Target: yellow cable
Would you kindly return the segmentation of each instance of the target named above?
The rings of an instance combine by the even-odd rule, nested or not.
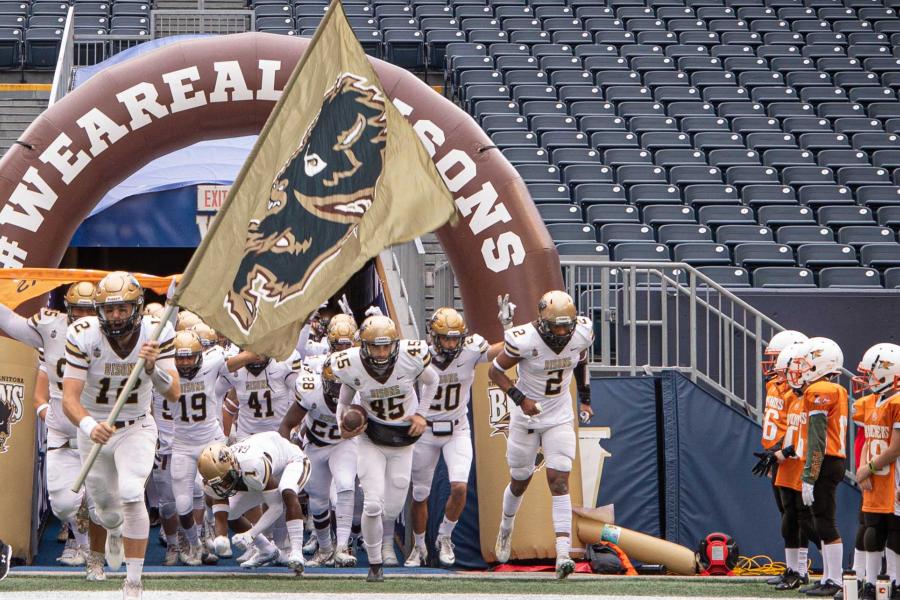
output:
[[[771,557],[764,555],[757,555],[752,557],[740,556],[733,571],[734,575],[739,576],[776,576],[781,574],[786,567],[785,563],[773,560]]]

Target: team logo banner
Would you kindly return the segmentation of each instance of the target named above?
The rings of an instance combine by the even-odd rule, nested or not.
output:
[[[11,376],[0,376],[0,453],[7,453],[7,442],[12,434],[13,426],[19,422],[23,415],[23,404],[25,389],[25,383],[22,378]]]
[[[197,312],[205,321],[239,345],[275,358],[286,358],[294,348],[303,320],[371,258],[387,247],[437,229],[453,217],[455,208],[451,195],[413,129],[384,94],[377,77],[349,25],[338,0],[333,1],[309,48],[293,73],[225,203],[190,264],[175,298],[178,304]]]

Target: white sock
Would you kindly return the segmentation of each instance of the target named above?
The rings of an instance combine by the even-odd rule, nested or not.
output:
[[[336,537],[337,547],[343,547],[348,546],[352,525],[354,509],[355,495],[355,490],[346,490],[337,493],[337,499],[335,505]]]
[[[414,545],[419,548],[426,548],[426,540],[425,542],[426,535],[424,532],[420,534],[414,532]]]
[[[557,496],[552,496],[552,519],[555,533],[571,534],[572,511],[571,506],[571,499],[569,494]]]
[[[515,516],[521,504],[523,496],[516,496],[512,493],[509,484],[504,490],[502,507],[502,511],[500,529],[507,533],[512,530]]]
[[[277,550],[277,546],[270,541],[264,534],[259,534],[254,538],[254,542],[259,551],[265,553],[269,553],[273,551],[273,550]]]
[[[896,583],[898,575],[898,561],[900,561],[900,556],[889,548],[886,548],[885,553],[887,573],[892,582]]]
[[[292,553],[302,552],[304,533],[304,523],[300,518],[286,521],[286,529]],[[327,534],[327,547],[324,546],[321,537],[319,539],[320,546],[327,550],[331,548],[331,544],[330,531],[326,529]],[[319,530],[316,530],[317,534]]]
[[[458,521],[449,521],[445,516],[440,524],[439,529],[438,535],[443,536],[451,537],[454,529]]]
[[[386,517],[382,517],[382,541],[383,545],[393,548],[395,527],[396,519],[389,519]]]
[[[866,574],[865,581],[874,585],[876,582],[877,577],[881,570],[881,552],[865,552],[866,560]]]
[[[796,550],[797,552],[797,572],[801,577],[808,575],[808,548],[801,548]]]
[[[199,539],[196,524],[194,524],[188,529],[184,529],[184,534],[190,545],[195,546],[199,544]]]
[[[327,552],[332,549],[332,542],[330,526],[330,522],[327,522],[326,527],[314,529],[318,542],[319,548]]]
[[[144,560],[140,558],[129,558],[125,557],[126,573],[126,580],[130,583],[136,585],[140,585],[143,565],[144,564]]]
[[[827,579],[837,583],[843,578],[841,577],[842,569],[843,543],[841,541],[831,544],[822,544],[823,552],[827,575]]]
[[[866,574],[866,569],[865,552],[854,548],[853,569],[859,581],[864,581]]]
[[[382,518],[380,514],[372,516],[363,513],[361,520],[361,526],[364,543],[369,560],[369,562],[379,564],[383,562],[381,549],[383,540],[383,527]]]
[[[787,569],[796,572],[798,571],[798,549],[794,548],[785,548],[785,560]]]
[[[566,536],[556,536],[555,541],[556,552],[557,558],[562,557],[568,557],[569,555],[571,544],[570,538],[567,534]]]

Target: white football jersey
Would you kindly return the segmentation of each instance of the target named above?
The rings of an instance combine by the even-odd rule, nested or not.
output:
[[[504,338],[504,350],[508,356],[519,359],[516,387],[522,391],[526,397],[541,404],[542,412],[538,415],[531,417],[526,416],[519,407],[513,405],[511,416],[512,423],[519,423],[531,428],[544,428],[572,421],[574,417],[570,389],[572,375],[582,353],[591,347],[594,338],[591,320],[578,316],[572,337],[564,348],[558,353],[549,348],[532,323],[506,330]]]
[[[324,364],[329,355],[327,354],[320,354],[313,356],[306,356],[303,360],[303,366],[315,373],[321,373]]]
[[[402,425],[404,417],[415,413],[419,403],[415,387],[416,378],[431,364],[431,357],[425,340],[399,340],[398,354],[397,359],[391,372],[383,383],[375,379],[364,366],[359,347],[354,347],[331,355],[331,363],[333,371],[338,380],[357,391],[359,402],[364,408],[370,419],[383,424],[392,425]]]
[[[229,374],[228,378],[237,393],[238,409],[236,434],[239,439],[256,433],[277,431],[282,419],[289,409],[294,396],[294,382],[302,366],[298,355],[295,351],[286,361],[278,362],[270,360],[267,366],[256,376],[245,367]]]
[[[337,399],[327,398],[324,393],[321,376],[305,367],[298,377],[295,386],[295,400],[306,412],[303,423],[305,427],[305,437],[314,444],[319,446],[336,444],[342,441],[336,415],[337,409]]]
[[[180,377],[181,392],[177,402],[168,404],[173,420],[173,443],[178,446],[193,448],[206,445],[223,436],[222,427],[219,420],[219,411],[220,403],[216,397],[216,384],[220,377],[228,375],[224,352],[211,350],[204,353],[202,365],[196,375],[191,379]]]
[[[275,431],[254,434],[242,441],[230,446],[236,460],[243,481],[250,491],[261,491],[265,489],[271,476],[280,477],[284,470],[290,463],[305,459],[306,455],[300,448],[282,437],[279,433]]]
[[[172,446],[174,431],[174,419],[172,406],[170,405],[165,397],[154,389],[151,390],[152,397],[153,415],[156,422],[158,434],[157,439],[157,454],[161,455],[170,454],[172,451]]]
[[[46,372],[49,382],[49,400],[50,408],[46,416],[47,427],[66,437],[73,438],[77,436],[77,429],[64,414],[62,407],[62,379],[65,373],[66,360],[65,356],[66,334],[68,326],[68,318],[66,313],[44,308],[27,320],[28,325],[41,337],[43,346],[38,350],[42,369]]]
[[[82,379],[85,383],[81,398],[82,405],[97,421],[106,419],[116,399],[119,390],[123,388],[137,360],[141,347],[150,337],[159,319],[144,315],[136,333],[137,339],[131,351],[124,357],[117,354],[101,330],[97,317],[85,317],[74,322],[67,329],[65,378]],[[146,414],[150,411],[152,383],[149,376],[141,372],[135,387],[118,416],[118,420],[130,420]],[[157,366],[166,370],[174,371],[174,330],[168,322],[164,326],[159,338],[160,350]]]
[[[431,401],[425,418],[429,420],[451,420],[466,419],[471,388],[474,381],[475,367],[478,363],[486,361],[489,345],[483,337],[477,334],[465,338],[460,354],[451,362],[442,367],[436,358],[432,358],[432,366],[439,376],[439,383],[434,397]]]

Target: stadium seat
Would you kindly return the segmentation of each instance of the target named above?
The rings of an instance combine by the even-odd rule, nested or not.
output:
[[[629,205],[611,205],[597,204],[588,206],[585,215],[585,221],[594,225],[595,228],[610,223],[641,223],[640,215],[636,207]]]
[[[833,243],[816,243],[812,244],[804,244],[797,247],[797,262],[799,266],[815,269],[838,266],[858,266],[859,264],[854,248],[848,245]]]
[[[838,229],[838,242],[848,244],[857,247],[867,244],[888,243],[893,243],[897,241],[896,237],[890,228],[874,226],[845,226]]]
[[[793,246],[798,246],[802,244],[819,243],[831,243],[835,242],[833,233],[831,228],[815,225],[780,226],[777,233],[777,239],[779,243],[786,244]]]
[[[562,256],[586,256],[609,259],[609,251],[608,247],[602,244],[589,242],[563,242],[556,244],[557,252]]]
[[[689,223],[697,223],[694,210],[688,206],[666,205],[646,205],[642,211],[642,218],[644,222],[651,226],[658,226],[666,224]]]
[[[812,288],[816,287],[812,271],[808,269],[799,267],[761,267],[754,270],[752,276],[754,287],[769,288]]]
[[[655,241],[653,231],[651,227],[641,224],[619,223],[610,223],[601,226],[599,229],[599,241],[608,245],[612,245],[624,242],[651,241]]]
[[[818,275],[820,288],[882,288],[880,273],[875,269],[860,267],[829,267],[821,270]]]
[[[17,68],[21,65],[22,57],[22,29],[11,27],[0,27],[0,68],[5,69],[13,69]]]
[[[419,69],[425,67],[425,50],[424,37],[421,31],[400,29],[389,29],[384,31],[385,59],[406,69]]]
[[[705,266],[698,268],[698,271],[710,279],[715,283],[727,288],[751,288],[749,272],[744,268],[733,266]],[[699,279],[696,285],[700,286],[706,283]]]
[[[878,224],[887,227],[900,228],[900,206],[885,206],[878,209],[877,216]]]
[[[679,243],[712,241],[712,233],[709,227],[704,225],[690,224],[667,224],[661,225],[658,229],[657,238],[659,242],[672,246]]]
[[[896,267],[888,269],[884,272],[884,287],[888,289],[900,289],[900,267]]]
[[[696,243],[685,243],[676,245],[673,249],[673,257],[676,262],[683,262],[695,266],[704,266],[727,265],[731,265],[731,258],[727,245],[708,242],[700,242]]]
[[[859,250],[861,264],[866,267],[872,267],[880,269],[891,268],[900,266],[900,244],[871,244],[862,246]]]
[[[818,211],[818,222],[833,229],[848,225],[875,225],[874,217],[871,209],[865,207],[853,206],[822,206]]]
[[[56,63],[62,38],[62,28],[36,28],[27,30],[25,44],[25,63],[33,69],[51,69],[55,68]]]
[[[612,250],[613,259],[617,261],[637,261],[641,262],[670,261],[669,249],[667,245],[647,242],[627,242],[615,245]]]
[[[552,239],[556,242],[597,241],[593,225],[584,224],[566,223],[547,224],[547,229]]]
[[[716,241],[722,243],[730,245],[735,245],[740,243],[773,241],[772,230],[766,227],[754,225],[722,225],[716,231]]]
[[[762,266],[795,266],[794,257],[790,247],[784,244],[766,243],[743,243],[734,246],[734,263],[749,269]]]

